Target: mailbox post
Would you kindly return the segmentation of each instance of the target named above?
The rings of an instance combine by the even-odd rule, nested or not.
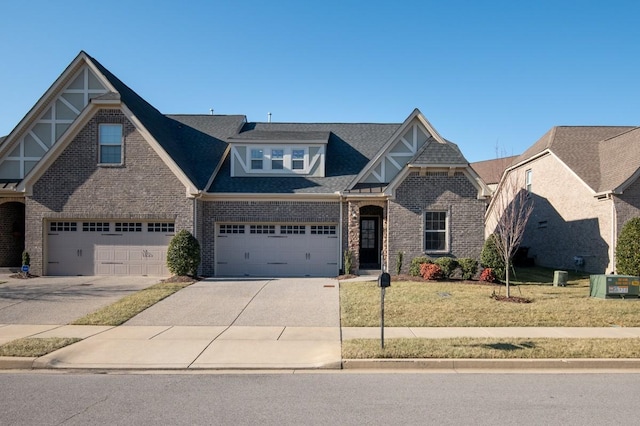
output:
[[[391,277],[389,273],[383,272],[378,278],[378,285],[381,289],[381,348],[384,349],[384,303],[385,291],[387,287],[390,287],[391,283]]]

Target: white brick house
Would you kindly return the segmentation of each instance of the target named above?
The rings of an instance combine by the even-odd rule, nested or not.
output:
[[[344,251],[352,250],[356,268],[395,269],[395,255],[402,250],[407,259],[419,255],[477,257],[483,242],[482,222],[488,190],[455,145],[441,137],[417,109],[402,124],[254,123],[239,115],[163,115],[88,54],[81,52],[10,134],[0,140],[0,266],[19,266],[21,249],[29,250],[34,274],[61,275],[167,275],[165,260],[167,244],[177,230],[187,229],[200,240],[203,275],[330,276],[340,273]]]

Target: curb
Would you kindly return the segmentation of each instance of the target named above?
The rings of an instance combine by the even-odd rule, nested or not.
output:
[[[0,357],[0,370],[21,369],[33,369],[34,361],[38,358],[32,357]]]
[[[533,369],[640,369],[640,359],[610,359],[606,358],[596,359],[579,359],[574,358],[570,359],[343,359],[343,369],[372,369],[376,370],[389,369],[408,369],[439,370],[446,369],[450,370],[479,369],[510,370]]]

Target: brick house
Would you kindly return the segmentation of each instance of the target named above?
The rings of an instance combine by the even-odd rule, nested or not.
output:
[[[525,231],[522,246],[528,247],[528,254],[538,265],[560,269],[581,270],[593,273],[608,273],[615,270],[615,249],[618,236],[624,224],[630,219],[640,215],[640,128],[620,126],[559,126],[553,128],[507,167],[501,182],[515,176],[532,199],[534,210]],[[491,217],[493,205],[489,206],[487,217]],[[488,225],[487,234],[492,231]]]
[[[199,239],[202,251],[201,273],[207,275],[336,276],[342,268],[343,252],[352,250],[355,270],[386,268],[394,272],[397,252],[404,251],[406,260],[418,255],[477,257],[483,242],[483,217],[488,189],[470,166],[456,145],[442,138],[417,109],[401,124],[265,123],[248,122],[243,115],[163,115],[88,54],[81,52],[9,135],[0,140],[0,266],[18,266],[23,248],[30,252],[33,273],[51,275],[168,275],[165,259],[168,242],[177,230],[187,229]]]

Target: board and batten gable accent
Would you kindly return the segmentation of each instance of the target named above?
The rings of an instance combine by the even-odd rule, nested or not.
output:
[[[77,220],[110,218],[114,219],[165,220],[175,222],[176,230],[186,229],[193,233],[194,200],[185,197],[184,186],[172,171],[119,109],[102,109],[85,125],[34,184],[32,195],[26,198],[26,224],[41,224],[27,227],[25,238],[25,247],[31,253],[32,271],[38,275],[46,273],[46,225],[49,220],[73,219]],[[103,166],[98,164],[98,128],[100,123],[121,123],[123,127],[124,143],[124,164],[116,166]]]
[[[388,242],[389,270],[395,272],[397,252],[404,251],[404,260],[403,273],[407,273],[411,259],[418,256],[448,256],[458,258],[468,257],[478,259],[484,242],[483,220],[486,204],[484,200],[477,197],[478,189],[463,172],[456,172],[452,176],[447,173],[430,173],[422,174],[416,171],[410,173],[396,189],[395,198],[388,200],[388,217],[389,237]],[[430,254],[424,250],[424,215],[426,211],[446,211],[448,215],[448,245],[449,249],[447,253]]]

